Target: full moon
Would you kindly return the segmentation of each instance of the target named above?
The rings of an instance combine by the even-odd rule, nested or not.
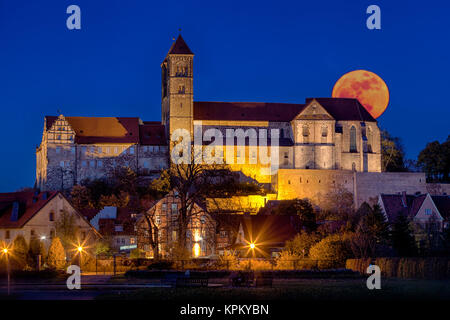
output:
[[[372,72],[364,70],[356,70],[345,74],[338,80],[334,86],[332,93],[332,98],[357,98],[359,101],[374,118],[378,118],[387,108],[389,101],[389,91],[387,85],[379,76]]]

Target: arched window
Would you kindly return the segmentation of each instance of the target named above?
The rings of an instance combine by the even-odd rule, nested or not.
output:
[[[350,152],[357,152],[356,139],[356,129],[353,125],[350,130]]]
[[[321,127],[321,143],[326,143],[327,141],[328,131],[328,127],[325,125]]]
[[[373,153],[372,146],[373,141],[372,143],[373,137],[372,131],[368,126],[367,131],[367,152],[371,153],[372,151]]]

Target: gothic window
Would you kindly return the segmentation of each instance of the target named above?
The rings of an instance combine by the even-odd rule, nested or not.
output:
[[[309,143],[309,137],[310,131],[309,133],[309,128],[306,124],[305,126],[304,124],[302,132],[303,136],[303,142],[305,143]]]
[[[356,129],[353,125],[350,130],[350,152],[357,152],[356,137]]]
[[[367,128],[367,152],[371,153],[372,151],[373,153],[372,147],[372,143],[373,137],[372,130],[369,128]]]

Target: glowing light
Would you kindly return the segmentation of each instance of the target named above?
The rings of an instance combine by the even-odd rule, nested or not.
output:
[[[197,243],[195,243],[193,247],[194,256],[196,257],[200,256],[200,245]]]
[[[6,248],[5,248],[1,251],[6,254],[8,253],[8,249]]]
[[[81,252],[83,251],[83,247],[79,246],[77,248],[78,252],[82,253]]]
[[[46,238],[46,236],[41,236],[40,238],[41,240],[45,240]]]
[[[251,249],[255,249],[255,244],[254,243],[250,243],[250,247]]]

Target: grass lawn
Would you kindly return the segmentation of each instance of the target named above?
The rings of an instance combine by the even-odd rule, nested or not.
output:
[[[274,280],[274,288],[229,288],[225,287],[219,288],[150,288],[113,295],[104,295],[97,297],[104,300],[117,299],[165,301],[186,301],[201,302],[257,300],[266,301],[317,300],[333,300],[337,301],[344,300],[360,301],[369,300],[390,301],[395,300],[450,301],[450,281],[426,280],[412,280],[382,279],[381,290],[369,290],[366,286],[366,278],[361,279],[318,279]]]

